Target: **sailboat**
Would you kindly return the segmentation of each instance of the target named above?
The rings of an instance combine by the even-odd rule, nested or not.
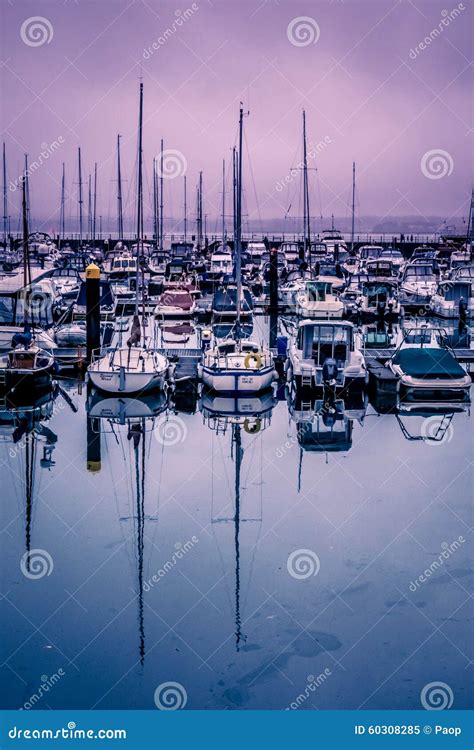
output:
[[[277,377],[272,353],[269,349],[261,346],[255,341],[242,339],[241,332],[242,279],[241,268],[241,253],[242,245],[241,238],[242,196],[243,126],[243,108],[241,104],[239,123],[239,143],[236,206],[235,238],[236,320],[233,330],[234,336],[216,344],[204,353],[199,371],[205,385],[215,391],[229,393],[247,392],[256,393],[267,389]]]
[[[31,274],[29,258],[27,202],[26,195],[26,176],[22,180],[23,195],[22,200],[23,226],[23,263],[24,267],[23,278],[23,332],[15,334],[12,339],[12,349],[5,354],[0,360],[0,390],[4,393],[13,393],[30,392],[36,389],[48,389],[51,385],[54,366],[54,357],[50,352],[43,349],[38,346],[35,339],[35,331],[31,327],[28,317],[31,306]]]
[[[153,349],[148,348],[142,340],[144,336],[144,319],[140,320],[138,299],[139,291],[140,267],[139,258],[143,241],[143,187],[142,164],[143,149],[142,138],[143,114],[143,83],[140,83],[138,147],[137,236],[136,288],[135,311],[128,341],[125,347],[121,345],[121,333],[118,345],[104,355],[93,360],[88,369],[88,375],[94,386],[104,391],[116,393],[135,393],[164,388],[169,365],[167,358]],[[142,299],[142,314],[144,317],[144,305]]]

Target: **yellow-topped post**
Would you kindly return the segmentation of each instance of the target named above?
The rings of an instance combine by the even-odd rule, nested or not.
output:
[[[92,359],[92,354],[94,350],[98,350],[100,346],[100,270],[98,266],[92,263],[86,269],[85,273],[86,281],[86,320],[87,342],[87,360],[89,364]]]

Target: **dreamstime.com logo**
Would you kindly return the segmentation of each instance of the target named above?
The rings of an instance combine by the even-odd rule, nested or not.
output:
[[[33,580],[37,580],[46,576],[50,576],[54,568],[54,563],[50,554],[45,550],[38,548],[25,552],[20,561],[20,567],[21,571],[26,578]]]
[[[67,726],[59,729],[51,729],[47,728],[37,729],[27,729],[19,728],[15,726],[8,731],[8,737],[13,740],[25,740],[36,739],[40,740],[73,739],[112,740],[118,740],[127,739],[127,731],[124,729],[99,729],[95,730],[89,729],[78,729],[75,721],[69,721]]]
[[[458,539],[449,544],[446,542],[441,543],[442,552],[439,554],[438,559],[434,560],[424,572],[418,576],[415,580],[410,582],[409,588],[411,592],[416,592],[419,587],[430,579],[444,564],[445,560],[448,560],[466,541],[464,537],[461,534]]]
[[[146,581],[143,583],[143,590],[146,592],[150,591],[152,587],[168,574],[178,563],[182,559],[188,554],[199,541],[199,538],[193,535],[190,540],[182,544],[178,541],[175,545],[175,552],[172,554],[170,559],[165,562],[161,568]]]
[[[181,151],[173,149],[164,149],[157,157],[158,176],[171,180],[185,175],[187,170],[187,159]]]
[[[173,711],[182,709],[186,706],[187,700],[187,692],[182,684],[175,682],[166,682],[160,684],[156,689],[154,695],[155,704],[159,710],[166,711]]]
[[[446,710],[450,709],[454,701],[454,695],[450,686],[443,682],[433,682],[424,686],[420,695],[421,705],[427,710]]]
[[[25,45],[32,47],[38,47],[51,42],[54,35],[54,30],[52,24],[47,18],[40,16],[34,16],[26,19],[22,24],[20,30],[20,36]]]
[[[316,676],[311,674],[307,676],[307,683],[304,692],[299,694],[285,709],[286,710],[298,710],[303,703],[326,681],[328,677],[332,675],[332,671],[327,667],[325,670]]]
[[[433,180],[438,180],[451,175],[454,169],[454,162],[452,156],[446,151],[442,149],[434,149],[426,152],[422,157],[420,165],[422,174],[427,178]]]
[[[305,47],[317,43],[320,36],[320,27],[314,18],[307,16],[300,16],[292,19],[288,25],[287,30],[287,35],[288,39],[293,46],[300,47]]]
[[[41,149],[40,153],[36,159],[30,163],[27,170],[23,171],[21,175],[14,181],[10,181],[9,186],[9,190],[13,192],[20,188],[25,177],[29,178],[35,172],[56,152],[59,147],[65,143],[65,140],[63,136],[57,136],[59,137],[49,144],[44,141],[41,145]]]
[[[450,423],[445,427],[443,417],[435,415],[424,419],[421,428],[421,435],[429,446],[437,446],[448,443],[452,440],[454,433],[454,426]]]
[[[276,183],[275,188],[278,192],[280,192],[295,179],[304,167],[304,162],[300,161],[297,165],[290,170],[284,178]],[[327,146],[333,142],[330,136],[326,135],[323,140],[319,141],[316,146],[311,148],[308,152],[307,157],[309,159],[313,159],[324,150]]]
[[[441,19],[437,27],[434,27],[426,37],[413,48],[410,49],[409,57],[414,60],[435,41],[454,20],[456,20],[466,8],[463,2],[459,2],[457,6],[450,11],[445,9],[441,11]]]
[[[183,443],[187,436],[187,427],[181,418],[176,415],[173,414],[169,415],[164,415],[158,419],[153,431],[155,439],[162,445],[166,447],[173,446],[179,443]]]
[[[19,710],[31,710],[43,697],[49,693],[52,688],[56,685],[65,674],[65,671],[59,667],[58,671],[49,677],[46,675],[41,675],[41,683],[38,688],[23,705]]]
[[[289,575],[298,580],[303,580],[318,575],[320,568],[320,561],[318,556],[314,551],[307,549],[298,549],[290,554],[287,561],[287,568]]]
[[[193,2],[191,6],[184,11],[176,10],[175,13],[176,18],[173,21],[157,39],[148,47],[143,50],[143,58],[146,60],[150,59],[154,52],[161,48],[199,9],[198,3]]]

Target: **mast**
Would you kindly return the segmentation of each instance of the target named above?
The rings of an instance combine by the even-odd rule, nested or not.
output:
[[[226,235],[225,222],[225,159],[223,159],[222,168],[222,248],[224,251]]]
[[[184,243],[186,243],[187,239],[187,182],[186,175],[184,175]]]
[[[120,147],[120,139],[121,137],[119,133],[117,136],[117,185],[118,183],[117,192],[118,216],[118,241],[123,241],[123,213],[122,190],[121,164]]]
[[[3,143],[3,238],[6,249],[7,241],[7,229],[8,217],[7,212],[8,208],[7,199],[7,181],[6,158],[6,151],[5,140]]]
[[[156,159],[154,156],[153,161],[153,230],[155,238],[156,243],[158,244],[158,199],[157,182],[156,163]]]
[[[304,235],[304,261],[308,257],[310,245],[310,227],[309,204],[308,172],[307,159],[306,127],[306,119],[305,110],[303,110],[303,191],[304,213],[304,225],[303,229]]]
[[[60,226],[59,245],[59,249],[61,249],[61,244],[65,237],[65,164],[63,161],[62,168],[61,193],[60,214]]]
[[[91,241],[92,231],[92,182],[91,175],[89,172],[88,181],[88,240]]]
[[[93,210],[92,233],[93,245],[95,249],[96,231],[96,221],[97,199],[97,162],[94,165],[94,182],[93,205]]]
[[[29,254],[29,247],[28,240],[29,236],[27,206],[27,187],[26,170],[22,180],[22,211],[23,233],[23,284],[25,296],[27,287],[31,284],[31,274]],[[25,303],[24,308],[24,322],[26,324],[27,306]]]
[[[200,250],[202,245],[203,237],[203,226],[202,203],[202,171],[200,171],[199,176],[199,181],[197,207],[197,214],[198,244],[198,249]]]
[[[163,229],[164,227],[164,193],[163,189],[164,185],[164,175],[163,171],[164,167],[164,142],[161,138],[161,142],[160,163],[160,214],[159,218],[160,224],[160,247],[163,251],[164,239]]]
[[[352,211],[351,234],[351,253],[353,250],[354,245],[355,227],[355,179],[356,165],[353,161],[352,172]]]
[[[83,212],[82,207],[83,203],[82,190],[82,178],[81,155],[81,149],[79,146],[78,151],[78,160],[79,182],[79,241],[79,245],[82,249],[83,221]]]
[[[29,182],[28,159],[28,154],[25,154],[25,183],[26,205],[26,212],[28,224],[30,220],[30,199]]]
[[[142,246],[143,214],[143,195],[142,172],[142,163],[143,143],[142,139],[143,117],[143,83],[140,81],[139,114],[138,147],[138,178],[137,201],[137,259],[136,282],[135,315],[138,315],[138,295],[139,287],[140,261]],[[144,304],[143,309],[144,312]]]
[[[236,153],[236,149],[234,146],[233,151],[233,228],[234,250],[235,254],[236,229],[237,207],[236,199],[237,193],[237,170]]]
[[[236,230],[235,265],[235,269],[237,289],[236,310],[237,314],[236,329],[236,338],[240,339],[240,325],[241,303],[242,284],[241,271],[241,227],[242,205],[242,173],[243,151],[243,106],[241,102],[240,106],[239,123],[239,142],[237,172],[237,187],[236,206],[237,210],[236,219]]]

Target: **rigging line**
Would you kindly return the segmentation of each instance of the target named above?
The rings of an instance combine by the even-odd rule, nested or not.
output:
[[[249,164],[249,170],[252,182],[254,193],[255,200],[258,216],[261,234],[264,234],[263,228],[263,224],[260,209],[254,176],[248,143],[245,133],[244,134],[244,143],[246,148],[248,164]],[[247,213],[249,217],[248,222],[250,221],[250,215],[249,206],[247,206]],[[250,226],[247,227],[250,229]]]

